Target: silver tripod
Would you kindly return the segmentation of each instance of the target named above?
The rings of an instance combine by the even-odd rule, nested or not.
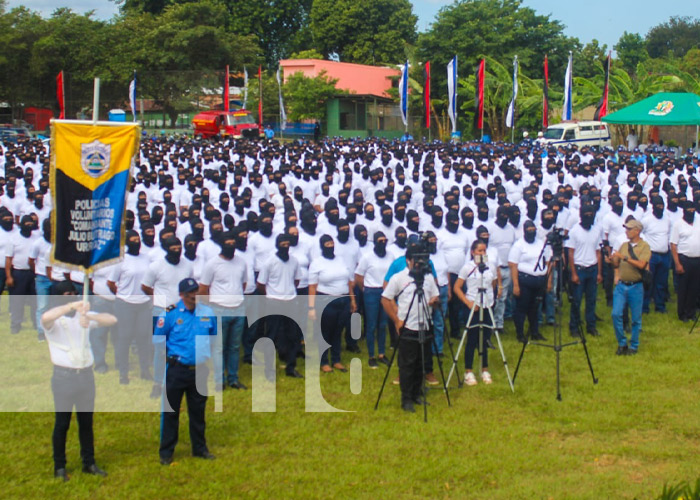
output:
[[[478,351],[481,362],[482,372],[484,367],[484,358],[483,354],[484,344],[484,328],[490,328],[495,335],[506,373],[511,390],[514,392],[514,388],[507,361],[498,332],[495,326],[493,311],[491,306],[484,307],[485,299],[486,287],[484,283],[484,274],[480,267],[485,265],[483,259],[473,271],[472,273],[479,269],[481,274],[480,283],[478,290],[478,301],[473,304],[479,306],[478,315],[478,324],[473,324],[475,314],[475,307],[472,307],[459,344],[457,349],[454,354],[453,363],[446,382],[447,387],[457,367],[459,355],[465,345],[467,336],[470,328],[475,327],[479,327],[479,334]],[[490,323],[484,323],[484,310],[488,313]],[[463,386],[463,381],[458,378],[458,387]]]

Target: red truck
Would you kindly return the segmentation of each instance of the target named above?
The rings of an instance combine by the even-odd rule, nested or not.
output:
[[[246,110],[242,109],[228,112],[221,110],[212,110],[199,113],[193,118],[193,122],[195,136],[201,137],[207,139],[218,136],[222,138],[231,137],[236,139],[243,138],[257,139],[264,136],[264,131],[257,123],[252,114]]]

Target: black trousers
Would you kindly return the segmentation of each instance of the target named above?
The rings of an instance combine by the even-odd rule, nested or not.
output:
[[[681,254],[679,260],[685,272],[678,275],[678,288],[677,292],[678,298],[678,315],[680,320],[689,319],[693,319],[695,315],[697,302],[700,297],[700,258],[691,258]]]
[[[422,395],[423,373],[421,348],[421,344],[418,340],[418,332],[410,330],[402,329],[398,350],[398,362],[402,403],[413,401],[417,397]],[[430,337],[423,347],[423,355],[427,358],[431,357],[432,348],[431,350]]]
[[[273,315],[265,317],[267,332],[267,336],[273,341],[281,359],[286,363],[286,372],[291,373],[295,370],[297,355],[301,347],[302,334],[300,328],[291,317],[279,315]],[[266,374],[271,375],[274,371],[274,359],[269,359],[266,356],[265,362],[266,370]]]
[[[539,332],[538,319],[538,299],[542,299],[546,291],[546,276],[534,276],[519,272],[518,275],[519,280],[520,296],[515,298],[515,303],[514,322],[516,329],[516,333],[519,338],[524,336],[524,330],[525,318],[528,318],[530,332],[533,336]]]
[[[195,369],[168,360],[166,371],[166,381],[165,392],[170,409],[166,404],[165,409],[170,411],[163,411],[161,415],[161,430],[160,449],[159,453],[161,458],[172,458],[178,439],[180,410],[183,394],[186,398],[189,421],[189,431],[193,455],[200,455],[208,451],[205,438],[205,410],[207,397],[199,393],[196,386],[198,377],[203,380],[203,387],[208,374],[208,369],[205,365]]]
[[[118,319],[115,347],[115,364],[120,373],[120,377],[128,377],[129,371],[129,355],[132,342],[137,346],[141,375],[147,379],[153,359],[153,347],[151,330],[152,320],[152,309],[150,303],[138,304],[128,303],[120,299],[115,299],[115,313]]]
[[[479,326],[470,326],[467,330],[467,334],[464,359],[465,363],[465,369],[469,370],[473,370],[474,355],[477,349],[482,357],[482,367],[488,367],[488,356],[487,341],[491,338],[493,322],[496,319],[492,319],[485,308],[483,311],[483,325],[491,325],[491,327],[487,326],[482,327],[482,344],[479,348]],[[479,311],[475,311],[470,324],[477,325],[480,323],[479,318]],[[468,316],[472,310],[467,308]]]
[[[66,467],[66,455],[65,451],[67,435],[70,426],[73,409],[75,407],[79,430],[80,454],[84,466],[89,466],[95,464],[94,451],[93,416],[95,393],[95,386],[92,366],[79,371],[54,366],[54,371],[51,383],[55,408],[55,420],[52,439],[54,464],[55,471]]]

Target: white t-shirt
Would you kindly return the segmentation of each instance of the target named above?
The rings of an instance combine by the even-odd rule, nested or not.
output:
[[[63,316],[59,318],[55,321],[50,329],[45,329],[45,333],[50,353],[52,363],[57,366],[76,369],[80,369],[89,367],[93,365],[94,360],[89,340],[89,329],[97,326],[96,321],[90,321],[89,327],[86,331],[80,325],[80,316],[77,312],[73,317]]]
[[[240,306],[244,299],[243,295],[244,291],[243,285],[254,278],[247,275],[247,263],[244,258],[236,255],[230,260],[227,260],[220,256],[217,256],[205,264],[202,274],[201,280],[201,284],[209,287],[210,301],[214,304],[225,307],[232,308]]]
[[[387,250],[386,256],[382,257],[377,256],[374,251],[364,253],[361,258],[354,273],[364,278],[364,286],[370,288],[382,288],[384,278],[389,268],[396,258]]]
[[[155,307],[165,308],[178,302],[179,298],[179,291],[178,284],[184,279],[193,277],[193,267],[191,262],[187,259],[181,258],[178,264],[174,266],[164,259],[153,262],[149,265],[145,275],[143,278],[142,284],[153,289],[153,302]]]
[[[35,274],[47,277],[46,267],[50,265],[49,258],[49,254],[51,250],[51,244],[46,241],[43,237],[42,237],[35,240],[30,249],[29,258],[34,259],[35,265]]]
[[[30,269],[29,265],[30,251],[33,244],[36,239],[33,235],[28,238],[25,238],[18,233],[9,243],[6,248],[6,257],[12,257],[12,268],[18,270],[28,270]]]
[[[117,287],[117,292],[116,297],[130,304],[142,304],[149,301],[149,297],[143,291],[141,287],[141,280],[150,263],[148,255],[142,254],[135,256],[127,253],[124,257],[124,259],[112,268],[109,280],[115,283]]]
[[[597,225],[593,225],[589,231],[585,230],[580,224],[576,224],[570,231],[567,240],[565,240],[565,248],[574,248],[574,260],[573,264],[577,266],[588,267],[598,264],[597,253],[602,242],[602,228]]]
[[[646,214],[642,220],[643,227],[642,238],[649,243],[652,252],[661,253],[666,253],[669,249],[669,242],[671,230],[671,220],[665,211],[661,219],[656,218],[652,213]]]
[[[684,219],[677,220],[672,227],[670,238],[670,243],[677,245],[677,253],[691,258],[700,257],[700,219],[696,216],[692,225],[688,224]]]
[[[469,300],[482,307],[491,307],[494,303],[493,281],[497,279],[497,268],[492,264],[486,264],[483,274],[479,271],[478,265],[471,259],[464,264],[457,276],[466,283],[466,296]],[[482,295],[478,289],[483,285],[484,291],[482,301],[481,297]]]
[[[336,256],[332,259],[327,259],[323,257],[315,260],[310,264],[308,277],[309,285],[317,285],[317,292],[334,296],[341,296],[348,295],[349,291],[348,283],[353,279],[348,270],[347,266],[342,263],[339,257]]]
[[[542,258],[540,255],[542,251],[542,240],[535,239],[534,243],[527,243],[523,237],[515,242],[509,253],[508,263],[517,264],[518,271],[534,276],[542,276],[546,275],[547,269],[546,263],[552,258],[552,251],[550,246],[546,246]]]
[[[266,295],[270,298],[287,301],[292,300],[296,297],[296,293],[295,280],[299,280],[301,276],[300,266],[295,258],[290,256],[287,262],[282,261],[276,254],[272,254],[264,263],[261,267],[257,282],[266,286]]]
[[[409,269],[407,268],[391,277],[382,295],[385,298],[398,301],[398,318],[405,321],[405,327],[410,330],[418,331],[422,325],[426,330],[428,327],[432,312],[427,310],[427,318],[423,307],[411,307],[410,313],[410,317],[406,318],[416,289],[414,280],[409,274]],[[423,289],[425,298],[428,303],[434,298],[439,296],[439,291],[434,279],[425,278]]]

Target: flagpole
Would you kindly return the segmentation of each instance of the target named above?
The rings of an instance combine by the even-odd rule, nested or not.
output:
[[[93,111],[93,126],[96,126],[99,119],[100,84],[100,77],[94,79]],[[84,269],[83,294],[82,302],[86,308],[88,305],[88,301],[90,278],[87,269]],[[87,335],[88,327],[83,327],[83,335]]]

